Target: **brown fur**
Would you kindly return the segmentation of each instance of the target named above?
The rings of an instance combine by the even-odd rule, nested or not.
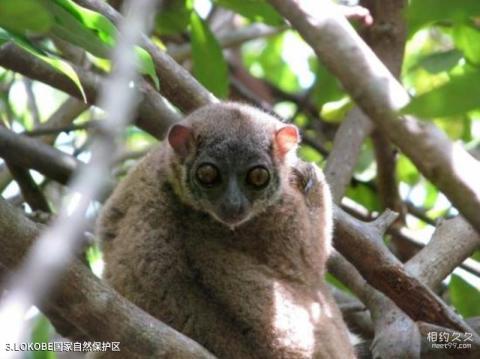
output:
[[[124,296],[151,314],[203,345],[220,358],[244,359],[253,358],[354,358],[345,325],[324,281],[325,265],[330,245],[331,227],[330,196],[321,172],[315,166],[298,162],[292,170],[286,163],[282,164],[282,192],[280,198],[245,223],[233,230],[215,220],[209,214],[193,209],[177,187],[174,167],[181,166],[166,141],[145,158],[119,185],[105,206],[99,222],[99,233],[103,243],[106,280]],[[235,136],[235,125],[243,132],[242,121],[248,121],[254,112],[249,107],[233,104],[211,106],[203,111],[219,113],[240,122],[229,128],[217,121],[215,127],[206,120],[201,131],[223,132],[227,136]],[[267,115],[261,115],[269,120],[258,131],[270,135],[281,123]],[[185,122],[191,124],[191,117]]]

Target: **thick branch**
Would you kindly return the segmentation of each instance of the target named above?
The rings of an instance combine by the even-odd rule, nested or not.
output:
[[[405,268],[408,272],[415,276],[425,284],[432,288],[436,287],[441,281],[457,267],[477,249],[480,248],[480,235],[460,216],[440,222],[433,235],[429,243],[411,259],[406,263]]]
[[[313,48],[318,57],[322,59],[328,69],[337,76],[359,106],[372,120],[415,164],[424,175],[439,187],[472,225],[480,233],[480,187],[477,182],[480,175],[480,163],[458,145],[453,144],[441,130],[431,123],[417,121],[409,117],[401,118],[397,112],[409,102],[409,95],[359,36],[345,18],[339,13],[338,8],[329,1],[315,2],[297,2],[290,0],[269,0]]]
[[[131,357],[136,354],[146,358],[152,357],[159,358],[214,358],[206,350],[190,339],[161,322],[155,319],[122,297],[112,289],[104,284],[89,271],[83,264],[77,260],[70,265],[57,286],[55,296],[49,300],[49,306],[55,307],[55,313],[60,313],[83,332],[89,335],[92,339],[100,341],[120,341],[121,349],[124,357]],[[38,225],[25,218],[18,210],[8,205],[4,200],[0,198],[0,257],[0,262],[5,266],[12,269],[17,267],[28,250],[31,244],[40,231]]]
[[[415,237],[404,228],[390,227],[387,231],[388,234],[408,244],[409,246],[418,251],[425,247],[425,242]],[[368,211],[363,209],[359,206],[355,207],[354,203],[348,203],[347,201],[343,201],[341,206],[343,210],[360,220],[365,221],[370,221],[375,218],[371,216]],[[472,259],[468,258],[459,264],[460,267],[474,275],[480,277],[480,263]],[[470,236],[466,230],[456,228],[458,229],[453,236],[452,240],[461,242],[461,238],[470,238]],[[461,250],[458,255],[465,258],[471,255],[467,246],[465,251],[463,245]],[[421,262],[426,264],[421,266],[421,270],[429,273],[429,268],[430,262],[426,261]],[[464,221],[470,230],[476,235],[476,233],[470,225]],[[470,239],[468,239],[466,243],[470,243]],[[416,268],[415,275],[418,273]],[[436,277],[438,275],[432,274]]]
[[[406,313],[413,319],[428,322],[463,331],[472,331],[454,312],[427,287],[405,270],[402,265],[388,250],[383,244],[382,234],[375,225],[375,222],[371,223],[360,222],[335,206],[334,215],[336,227],[334,244],[338,251],[344,255],[359,271],[372,286],[386,294],[390,298]]]
[[[393,358],[402,357],[414,358],[419,357],[420,349],[420,334],[414,321],[411,319],[402,311],[387,297],[369,285],[356,269],[344,257],[337,253],[329,258],[329,270],[339,279],[351,289],[368,308],[370,311],[375,331],[375,339],[371,348],[375,358],[377,356]]]

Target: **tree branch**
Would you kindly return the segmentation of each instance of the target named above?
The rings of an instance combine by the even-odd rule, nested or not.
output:
[[[334,244],[338,251],[346,257],[372,286],[384,293],[396,303],[398,307],[406,313],[414,320],[419,320],[463,331],[474,332],[452,310],[427,287],[405,270],[402,265],[383,244],[382,233],[374,223],[365,223],[357,220],[344,212],[339,208],[335,206],[334,211],[334,217],[336,226]],[[359,252],[358,248],[363,248]]]
[[[480,177],[480,163],[458,145],[452,143],[443,132],[431,123],[420,122],[410,117],[400,117],[397,112],[409,102],[409,95],[359,36],[345,18],[339,13],[338,8],[329,1],[300,3],[290,0],[268,0],[285,17],[310,45],[329,70],[336,75],[359,106],[386,135],[407,155],[423,174],[441,190],[475,228],[480,233],[480,187],[477,182]],[[463,168],[470,168],[465,172]]]
[[[415,298],[418,294],[423,294],[421,301],[425,300],[431,303],[434,308],[431,312],[427,313],[419,312],[412,304],[415,302],[405,303],[407,302],[399,303],[411,314],[413,318],[417,319],[420,317],[428,317],[428,320],[435,322],[444,323],[459,328],[465,328],[464,324],[456,317],[446,305],[442,302],[430,291],[413,278],[409,277],[404,271],[400,270],[398,274],[402,279],[408,279],[408,284],[415,284],[414,289],[402,287],[402,296],[404,290],[408,293],[407,297],[411,297]],[[402,302],[403,298],[399,294],[398,289],[400,289],[395,283],[384,281],[384,277],[380,275],[380,280],[375,280],[375,278],[368,278],[381,288],[396,301]],[[351,230],[351,234],[355,234],[361,237],[362,235],[361,231],[366,230],[371,233],[371,229],[363,227],[361,229],[357,226],[352,226],[348,219],[346,214],[339,211],[335,211],[339,213],[338,220],[338,228]],[[104,4],[96,1],[92,1],[82,0],[77,2],[85,5],[89,5],[90,8],[99,11],[105,15],[109,15],[111,19],[116,19],[116,12]],[[196,90],[190,87],[191,83],[187,84],[181,80],[178,84],[180,88],[185,89],[189,88],[191,93],[211,103],[212,98],[204,96],[205,92],[194,93]],[[372,88],[384,98],[389,93],[384,87],[380,88]],[[367,266],[361,266],[363,274],[372,274],[369,269],[372,269],[371,263]],[[342,248],[341,253],[349,253],[353,256],[359,257],[363,254],[357,253],[352,253],[352,247],[350,250]],[[395,261],[395,266],[389,268],[394,269],[395,275],[391,271],[392,278],[396,278],[396,273],[399,269],[401,265]],[[192,101],[186,106],[199,106],[205,103],[202,101]],[[166,96],[174,102],[175,94],[170,94]],[[340,45],[338,38],[330,40]],[[399,102],[395,102],[393,97],[392,102],[397,104],[396,108],[400,107]],[[359,71],[357,68],[353,69],[350,66],[350,72],[355,71]],[[407,102],[408,95],[401,104],[402,105]],[[375,110],[379,111],[378,106],[372,105]],[[378,264],[378,257],[374,255],[376,262]],[[305,14],[301,14],[305,18],[310,18]],[[283,14],[288,18],[291,18],[288,14]],[[385,68],[381,64],[380,69]],[[386,274],[384,272],[376,274]],[[386,74],[391,75],[385,70]],[[173,68],[168,71],[174,71]],[[385,108],[391,108],[391,105]]]
[[[387,233],[398,239],[407,243],[418,251],[425,247],[425,243],[412,235],[404,228],[390,227],[387,231]],[[464,256],[465,260],[459,264],[460,267],[474,275],[480,277],[480,263],[472,259],[468,258],[469,254],[467,244],[467,251],[460,251],[460,256]],[[352,204],[349,204],[345,201],[341,204],[342,209],[356,218],[365,221],[370,221],[374,218],[368,214],[368,211],[363,211],[358,207],[355,208]],[[460,229],[451,236],[453,236],[452,240],[461,242],[461,238],[469,237],[468,232]],[[424,269],[422,264],[422,270],[429,271],[428,265],[430,264],[426,263]],[[472,231],[476,236],[476,232],[467,224]],[[449,253],[445,255],[448,257]],[[470,243],[470,240],[466,241]]]
[[[29,110],[31,116],[33,120],[33,124],[36,126],[40,124],[41,123],[39,110],[37,104],[35,96],[33,90],[33,84],[31,80],[29,79],[23,79],[23,82],[27,96],[27,106]]]
[[[73,82],[68,77],[52,68],[51,66],[22,49],[12,44],[5,44],[0,49],[0,66],[22,74],[28,77],[42,82],[69,94],[77,98],[81,99],[81,94]],[[163,137],[170,125],[180,120],[180,116],[171,109],[153,87],[144,80],[138,81],[138,89],[140,93],[140,100],[138,110],[138,117],[135,122],[137,126],[159,139]],[[103,79],[102,77],[90,71],[78,66],[72,65],[79,78],[86,95],[89,104],[96,104],[98,94],[98,90]]]
[[[408,272],[415,276],[429,287],[434,288],[449,274],[457,267],[477,249],[480,248],[480,236],[464,218],[457,216],[457,217],[440,222],[435,231],[429,243],[411,259],[406,263],[405,268]]]
[[[34,130],[46,130],[52,127],[60,126],[64,126],[72,123],[73,120],[79,116],[82,112],[88,108],[88,105],[70,96],[66,101],[62,103],[58,109],[54,112],[46,122],[41,123],[37,126],[34,127]],[[5,166],[0,167],[0,192],[2,192],[12,179],[10,174]],[[55,135],[48,136],[42,136],[41,141],[52,146],[57,136]]]
[[[215,358],[195,342],[144,312],[125,299],[97,278],[78,260],[74,260],[63,275],[56,287],[55,294],[49,298],[47,307],[51,307],[51,311],[66,318],[83,332],[89,335],[91,339],[99,341],[120,341],[121,350],[124,357],[130,357],[136,355],[146,358]],[[0,258],[1,265],[11,269],[18,267],[35,239],[40,233],[40,227],[23,216],[21,212],[7,204],[4,200],[0,198]]]
[[[110,167],[118,138],[135,113],[137,96],[136,88],[131,88],[131,83],[136,83],[138,76],[136,70],[136,60],[134,49],[145,29],[145,17],[152,13],[153,1],[149,0],[131,1],[126,2],[126,16],[119,25],[119,32],[117,44],[113,51],[112,60],[115,65],[111,74],[101,85],[99,96],[99,103],[106,113],[106,118],[101,121],[101,127],[96,131],[92,145],[92,157],[88,166],[83,167],[72,179],[71,188],[77,195],[63,203],[58,216],[34,244],[26,257],[25,262],[12,277],[10,288],[0,304],[0,317],[4,324],[0,329],[2,339],[12,342],[19,342],[26,336],[23,318],[24,314],[33,303],[39,302],[48,295],[82,243],[82,234],[88,224],[85,214],[91,202],[98,198],[108,183]],[[5,323],[9,326],[7,331]]]
[[[420,334],[415,322],[402,311],[387,297],[369,285],[352,264],[351,264],[342,256],[338,253],[334,253],[329,259],[328,265],[331,272],[354,292],[367,307],[370,311],[374,327],[375,338],[371,347],[374,357],[380,357],[397,358],[401,357],[410,358],[414,358],[419,357],[420,351]]]
[[[70,97],[62,103],[55,111],[50,117],[47,121],[35,127],[32,131],[47,131],[52,128],[56,128],[71,125],[73,121],[85,111],[90,106],[83,102],[73,97]],[[58,134],[54,133],[53,135],[46,135],[41,137],[42,142],[53,146]]]
[[[14,133],[0,125],[0,156],[9,162],[27,169],[34,169],[48,177],[53,179],[63,184],[67,183],[73,171],[81,166],[81,162],[74,157],[36,140]]]
[[[49,135],[57,135],[63,132],[68,133],[73,131],[94,129],[99,127],[99,122],[95,120],[91,120],[89,121],[78,125],[72,124],[64,126],[55,127],[51,126],[42,128],[37,128],[30,131],[25,131],[20,134],[31,137],[43,137]]]
[[[178,64],[165,52],[161,50],[145,36],[142,37],[142,45],[150,54],[155,64],[157,73],[161,82],[160,92],[182,110],[188,112],[207,104],[218,101],[215,97],[198,82],[188,71]],[[75,0],[79,5],[100,13],[115,23],[119,23],[122,17],[116,10],[107,3],[99,0]]]
[[[226,48],[235,47],[251,40],[273,36],[286,29],[283,27],[272,27],[257,23],[247,26],[245,26],[217,36],[217,40],[222,48]],[[177,46],[168,46],[167,52],[174,60],[180,63],[185,60],[191,57],[192,47],[189,43]]]
[[[330,185],[332,193],[332,197],[335,203],[339,204],[351,180],[358,158],[362,144],[367,136],[372,132],[373,125],[358,107],[354,107],[346,116],[335,135],[332,151],[328,157],[326,165],[324,170],[327,181]]]
[[[49,213],[51,210],[47,200],[29,172],[28,170],[9,162],[6,162],[8,168],[13,177],[17,183],[19,187],[24,200],[30,207],[34,211],[40,211]]]

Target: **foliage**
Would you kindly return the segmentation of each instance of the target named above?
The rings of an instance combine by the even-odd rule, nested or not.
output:
[[[453,275],[450,281],[449,286],[449,291],[451,298],[452,302],[460,313],[466,318],[480,315],[480,307],[478,304],[480,301],[480,294],[479,290],[457,275]]]
[[[417,85],[418,94],[403,111],[407,113],[426,118],[448,117],[468,112],[480,108],[479,86],[480,62],[480,25],[478,21],[480,14],[480,5],[478,1],[470,0],[454,1],[412,0],[407,13],[409,24],[411,42],[417,42],[416,46],[420,46],[418,55],[412,54],[411,57],[416,57],[408,67],[408,78],[410,73],[414,76],[420,71],[424,70],[432,75],[423,75],[422,83]]]
[[[284,22],[280,15],[264,0],[214,0],[215,3],[219,5],[232,10],[248,19],[252,21],[260,21],[270,25],[279,25]]]
[[[73,68],[57,54],[53,54],[46,49],[46,44],[33,42],[26,36],[33,33],[57,37],[80,47],[97,57],[106,58],[115,44],[116,30],[114,25],[103,16],[95,12],[81,7],[70,0],[22,0],[18,3],[5,0],[1,0],[0,5],[4,7],[0,17],[0,27],[3,28],[0,38],[4,41],[11,41],[30,52],[71,78],[85,97],[81,84]],[[157,87],[159,86],[158,79],[151,57],[142,49],[138,47],[137,52],[140,72],[149,75]],[[22,21],[12,21],[12,15],[16,15],[16,19],[30,19]]]
[[[54,333],[54,329],[46,317],[42,315],[40,315],[36,318],[31,337],[31,342],[36,343],[47,343]],[[55,359],[56,357],[55,352],[49,351],[37,351],[33,352],[30,352],[28,356],[29,359]]]
[[[204,20],[194,11],[191,14],[190,22],[192,39],[193,71],[199,81],[217,96],[221,98],[226,98],[228,91],[228,82],[227,65],[223,57],[222,50],[215,37]]]

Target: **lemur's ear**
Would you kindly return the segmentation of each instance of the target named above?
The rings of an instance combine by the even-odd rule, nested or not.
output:
[[[292,125],[286,125],[276,131],[275,138],[275,143],[278,155],[282,158],[290,151],[296,148],[300,141],[300,137],[299,132],[296,126]]]
[[[193,144],[193,133],[192,129],[186,126],[178,124],[174,124],[169,130],[167,138],[170,145],[178,155],[182,157],[186,157],[189,153]]]

